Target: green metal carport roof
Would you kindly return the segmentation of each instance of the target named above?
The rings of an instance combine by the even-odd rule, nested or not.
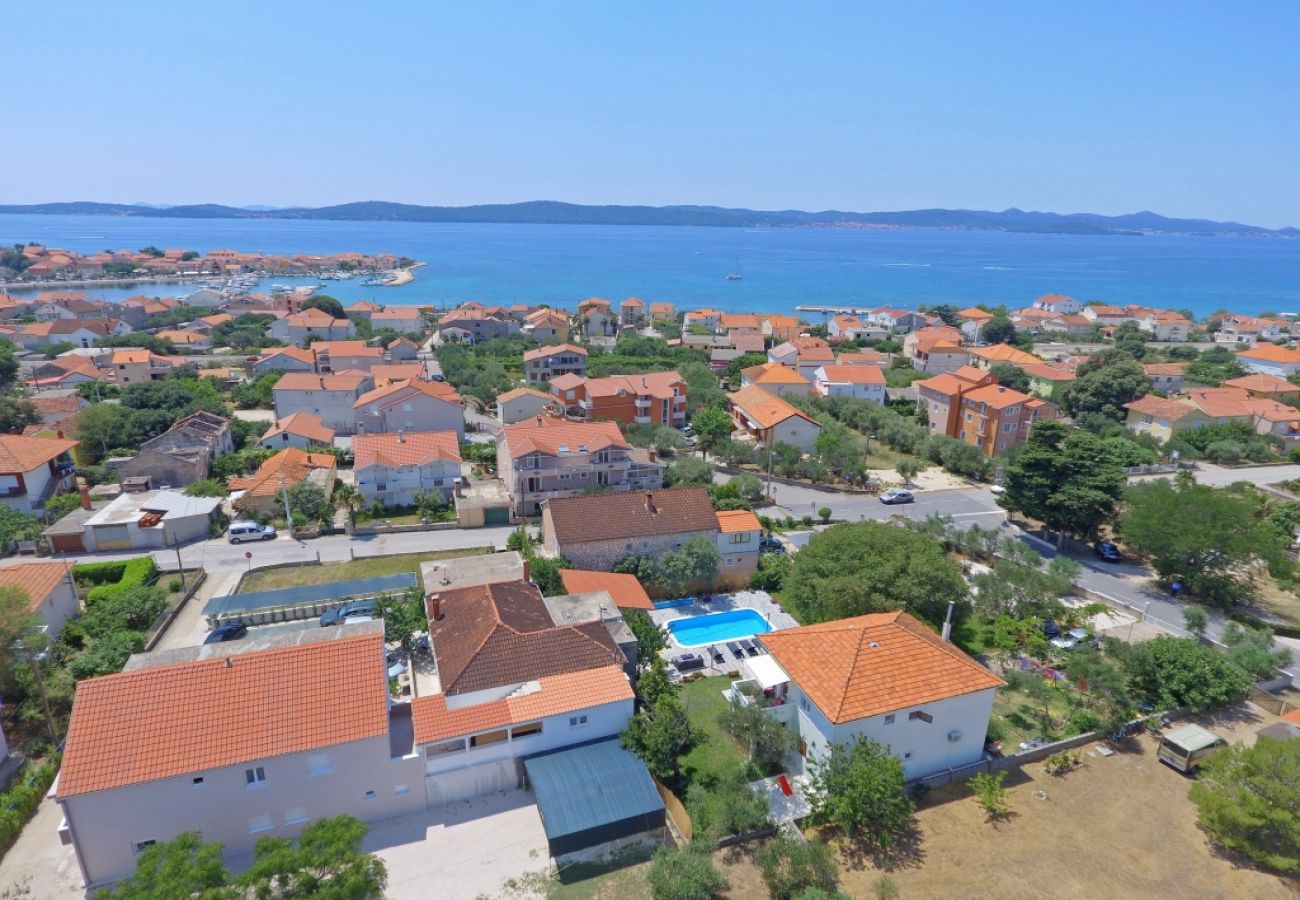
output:
[[[533,789],[553,856],[662,826],[665,806],[644,764],[614,738],[546,753],[525,760],[525,768]]]

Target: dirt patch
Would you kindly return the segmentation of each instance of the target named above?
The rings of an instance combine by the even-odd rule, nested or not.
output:
[[[937,897],[983,898],[1234,897],[1293,899],[1300,884],[1246,866],[1215,849],[1196,825],[1196,809],[1186,796],[1191,781],[1156,760],[1156,739],[1143,734],[1125,751],[1103,759],[1093,745],[1083,748],[1084,767],[1060,778],[1046,774],[1040,762],[1008,775],[1011,816],[996,824],[989,824],[967,788],[958,784],[934,792],[917,816],[918,840],[891,873],[902,898]],[[838,841],[842,888],[852,897],[872,897],[882,871],[866,853],[846,842]],[[1250,706],[1199,721],[1232,741],[1253,742],[1254,731],[1276,719]],[[716,858],[731,883],[730,897],[764,896],[760,875],[748,855],[720,853]]]
[[[926,491],[934,491],[956,489],[969,489],[973,484],[966,479],[949,473],[936,465],[920,471],[908,487]],[[866,471],[868,477],[877,481],[884,487],[902,486],[903,480],[894,468],[873,468]]]
[[[1252,601],[1256,610],[1275,616],[1293,626],[1300,626],[1300,596],[1293,592],[1281,589],[1275,581],[1265,575],[1255,579],[1251,592]]]

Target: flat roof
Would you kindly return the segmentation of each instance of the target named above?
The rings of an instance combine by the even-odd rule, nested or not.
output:
[[[519,581],[523,579],[524,564],[522,556],[516,551],[509,551],[446,559],[421,564],[421,575],[427,592],[437,589],[446,590],[491,583]]]
[[[634,755],[621,747],[616,738],[539,755],[525,760],[525,767],[532,786],[548,840],[554,840],[640,816],[663,813],[665,806],[644,764]]]
[[[1164,740],[1174,744],[1190,752],[1208,748],[1224,742],[1222,738],[1197,724],[1187,724],[1171,730],[1164,735]]]

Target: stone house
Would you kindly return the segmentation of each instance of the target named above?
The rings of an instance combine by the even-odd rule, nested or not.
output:
[[[632,493],[599,494],[552,499],[543,507],[543,544],[549,555],[565,557],[580,569],[608,571],[628,556],[646,557],[653,560],[681,547],[688,539],[701,538],[714,545],[721,530],[706,487],[687,487]]]
[[[154,487],[182,487],[207,478],[213,457],[234,451],[228,420],[211,412],[199,411],[176,422],[170,429],[142,444],[138,454],[118,467],[119,478],[138,477],[149,477]]]

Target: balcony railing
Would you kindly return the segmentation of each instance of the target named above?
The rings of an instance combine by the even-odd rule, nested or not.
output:
[[[639,409],[647,409],[651,407],[653,401],[649,398],[637,398],[635,401],[635,406]]]

